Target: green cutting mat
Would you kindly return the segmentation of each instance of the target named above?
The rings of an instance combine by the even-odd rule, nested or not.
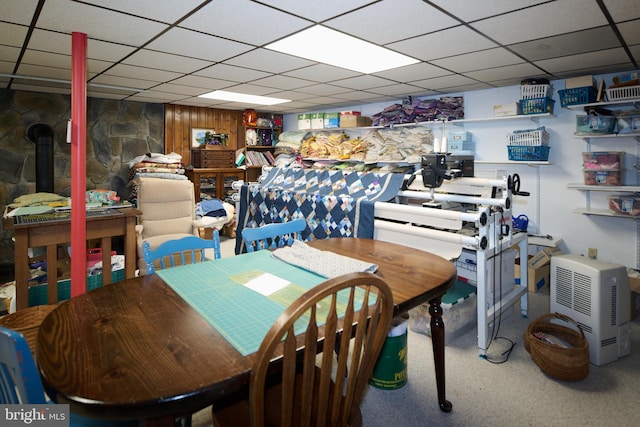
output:
[[[294,300],[305,291],[326,280],[325,278],[281,261],[272,257],[270,251],[258,251],[252,253],[157,271],[158,275],[244,356],[256,352],[268,330],[287,305]],[[266,272],[287,281],[289,285],[267,297],[242,285],[260,273]]]

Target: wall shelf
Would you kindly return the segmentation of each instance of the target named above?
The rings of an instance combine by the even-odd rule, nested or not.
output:
[[[617,214],[605,209],[581,208],[575,210],[572,212],[587,215],[601,216],[621,218],[626,218],[636,220],[640,220],[640,216],[636,216]]]

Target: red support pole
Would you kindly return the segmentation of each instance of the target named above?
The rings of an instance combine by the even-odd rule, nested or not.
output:
[[[86,130],[86,61],[87,35],[83,33],[72,32],[72,47],[71,118],[71,204],[71,298],[86,293],[86,277],[87,273],[86,262]]]

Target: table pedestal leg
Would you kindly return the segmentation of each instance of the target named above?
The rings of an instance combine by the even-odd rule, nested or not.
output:
[[[440,409],[444,412],[450,412],[452,409],[452,403],[446,400],[445,369],[445,328],[442,316],[441,299],[437,298],[429,301],[429,311],[431,318],[430,322],[436,379],[438,399]]]

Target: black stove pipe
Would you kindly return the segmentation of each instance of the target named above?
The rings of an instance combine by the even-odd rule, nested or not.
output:
[[[35,166],[36,178],[36,192],[43,192],[54,193],[54,167],[53,144],[54,132],[51,126],[43,123],[36,123],[29,126],[27,130],[27,138],[35,144],[35,152],[36,162]]]

